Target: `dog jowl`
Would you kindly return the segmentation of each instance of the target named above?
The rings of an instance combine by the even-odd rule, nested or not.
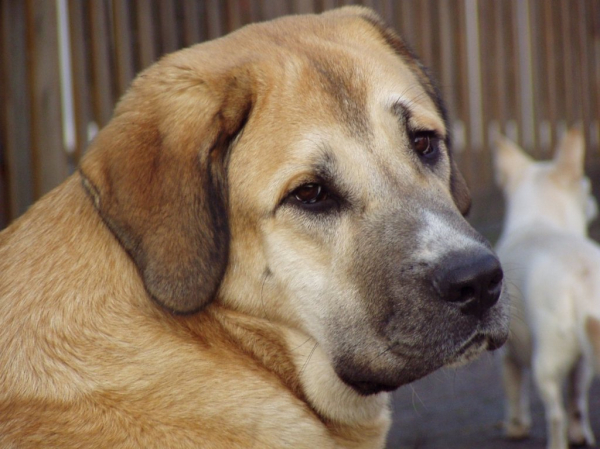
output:
[[[89,149],[76,173],[0,235],[0,364],[0,442],[25,446],[50,439],[63,448],[84,440],[93,446],[138,445],[230,447],[383,447],[390,420],[388,392],[444,366],[467,361],[484,350],[498,348],[508,336],[507,304],[501,267],[490,246],[463,218],[470,205],[469,193],[452,157],[443,104],[432,80],[405,44],[367,8],[345,8],[318,15],[288,17],[243,28],[229,36],[166,56],[139,75]]]

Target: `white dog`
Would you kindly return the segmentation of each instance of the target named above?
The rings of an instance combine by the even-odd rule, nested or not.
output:
[[[574,128],[566,134],[552,161],[536,163],[512,142],[501,137],[495,159],[497,180],[505,195],[507,208],[503,232],[497,248],[505,273],[513,307],[510,339],[505,348],[503,363],[505,391],[507,398],[506,433],[509,438],[526,438],[531,424],[527,394],[524,390],[524,370],[531,366],[534,380],[544,404],[547,424],[548,449],[566,449],[569,443],[594,445],[594,436],[589,424],[587,397],[595,366],[597,372],[600,352],[600,246],[587,238],[587,224],[596,216],[597,206],[590,192],[590,181],[583,175],[584,143],[580,132]],[[563,405],[561,390],[566,378],[568,382],[567,409]]]

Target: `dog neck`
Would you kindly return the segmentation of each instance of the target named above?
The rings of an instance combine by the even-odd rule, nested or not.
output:
[[[390,396],[387,392],[369,396],[360,395],[342,382],[336,374],[328,358],[316,341],[302,333],[263,319],[251,318],[243,314],[229,310],[217,305],[212,305],[205,312],[220,323],[238,347],[266,370],[277,377],[284,386],[299,400],[306,404],[340,444],[353,447],[381,447],[391,423]],[[349,434],[352,441],[347,441]]]

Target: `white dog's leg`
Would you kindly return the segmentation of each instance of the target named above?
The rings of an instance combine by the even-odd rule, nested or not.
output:
[[[544,405],[547,425],[547,449],[568,449],[566,422],[566,415],[563,404],[561,390],[561,385],[568,368],[564,366],[563,360],[548,355],[544,356],[544,350],[540,349],[534,358],[533,369],[534,379]]]
[[[569,418],[568,433],[570,443],[576,445],[584,445],[593,446],[596,442],[589,422],[588,399],[589,388],[593,379],[593,369],[590,363],[582,356],[578,361],[569,375],[567,389],[568,387],[568,414]]]
[[[504,354],[503,361],[503,381],[506,397],[505,423],[504,423],[506,437],[513,439],[522,439],[528,437],[530,432],[531,422],[529,407],[529,398],[527,381],[524,371],[508,354]]]

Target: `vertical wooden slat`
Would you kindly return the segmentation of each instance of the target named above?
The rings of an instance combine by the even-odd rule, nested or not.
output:
[[[249,23],[260,20],[260,7],[255,0],[237,0],[239,7],[241,16],[242,26]]]
[[[516,28],[515,33],[517,52],[516,56],[518,72],[517,76],[519,92],[519,100],[521,140],[522,146],[528,150],[533,152],[536,145],[535,132],[535,123],[533,101],[532,68],[532,55],[529,0],[516,0],[514,14]]]
[[[538,117],[539,151],[540,158],[547,158],[550,153],[553,143],[553,127],[555,111],[553,102],[555,95],[553,91],[554,79],[554,75],[552,62],[548,57],[552,50],[553,44],[553,28],[549,22],[548,17],[551,19],[548,2],[534,2],[535,12],[531,17],[537,17],[538,23],[534,32],[532,46],[535,50],[534,83],[536,90],[535,104],[536,108],[536,116]]]
[[[413,24],[413,4],[411,0],[399,0],[396,2],[395,13],[396,18],[395,21],[397,27],[406,42],[414,49],[414,34],[415,28]]]
[[[493,4],[482,2],[479,5],[479,13],[477,18],[479,23],[479,39],[480,43],[479,50],[480,68],[479,72],[481,89],[481,133],[482,141],[480,153],[478,156],[480,161],[480,183],[483,190],[487,190],[493,183],[493,179],[491,159],[490,144],[494,136],[491,135],[490,124],[498,124],[498,118],[495,114],[494,101],[495,99],[493,93],[496,91],[494,83],[496,78],[493,71],[493,57],[494,43],[493,38],[495,31],[493,16]]]
[[[548,64],[552,67],[553,81],[554,85],[553,100],[555,116],[553,123],[554,145],[564,130],[565,123],[566,99],[565,91],[566,93],[565,79],[563,67],[564,59],[563,61],[562,28],[561,11],[557,2],[553,2],[553,7],[549,9],[549,16],[551,16],[551,25],[553,29],[552,33],[554,38],[552,43],[552,47],[548,55]]]
[[[458,145],[467,144],[459,160],[472,187],[483,188],[491,185],[488,128],[493,124],[531,150],[546,153],[566,124],[581,120],[584,124],[588,147],[600,146],[600,0],[556,0],[552,1],[502,0],[485,2],[472,0],[228,0],[68,0],[72,73],[77,141],[75,159],[79,157],[87,142],[87,126],[92,119],[103,125],[111,115],[114,99],[126,88],[136,71],[154,62],[159,53],[172,51],[181,46],[220,36],[249,22],[268,19],[289,13],[307,13],[358,2],[375,8],[386,21],[394,23],[439,80],[457,130],[455,140]],[[60,122],[54,124],[57,146],[52,146],[53,137],[39,118],[60,121],[59,108],[48,114],[45,109],[50,104],[60,104],[60,97],[41,96],[41,91],[57,80],[52,65],[41,60],[55,54],[42,49],[53,45],[50,39],[42,39],[38,33],[49,33],[44,24],[55,12],[55,0],[0,0],[0,83],[1,94],[0,134],[3,154],[0,164],[6,166],[10,208],[13,215],[19,215],[33,199],[32,187],[34,171],[37,179],[36,195],[52,184],[45,172],[61,173],[68,159],[62,143]],[[38,23],[29,36],[30,47],[25,46],[25,23],[32,25],[35,19]],[[478,16],[468,15],[465,6],[478,11]],[[29,134],[29,116],[36,131]],[[30,153],[32,147],[35,152],[35,164]],[[33,89],[28,94],[23,82]],[[32,59],[29,67],[26,61],[26,54]],[[58,149],[44,153],[45,147]],[[598,155],[589,151],[590,160]]]
[[[133,52],[133,40],[131,32],[131,2],[123,0],[112,0],[112,7],[114,20],[115,40],[115,44],[117,80],[117,96],[121,96],[129,86],[135,74]]]
[[[465,4],[466,10],[466,33],[467,55],[467,76],[469,87],[467,91],[468,95],[469,112],[470,120],[470,144],[474,152],[480,152],[484,141],[483,134],[482,111],[482,106],[481,101],[482,97],[481,76],[480,43],[479,23],[478,19],[479,13],[477,0],[467,0]]]
[[[433,62],[432,45],[433,45],[432,36],[432,25],[430,15],[429,0],[423,0],[418,3],[418,15],[417,20],[419,32],[419,55],[427,66],[431,67]]]
[[[6,151],[8,137],[7,122],[7,117],[8,111],[2,106],[0,106],[0,231],[7,225],[9,213],[8,182],[8,170],[6,160],[5,162],[7,150]],[[5,60],[8,60],[5,42],[9,36],[5,29],[8,27],[6,20],[7,8],[4,0],[0,0],[0,105],[6,105],[5,91],[8,89],[9,84],[7,79],[8,73],[6,73],[4,65]]]
[[[184,0],[183,5],[183,25],[184,31],[183,35],[184,39],[184,45],[187,46],[200,42],[206,39],[206,34],[204,13],[204,9],[197,0]]]
[[[571,5],[571,0],[560,0],[560,9],[561,31],[560,40],[562,44],[562,58],[560,66],[562,70],[562,74],[564,82],[565,120],[567,124],[574,120],[576,115],[573,94],[573,72],[572,70],[573,60],[571,52],[572,39],[570,27]]]
[[[4,195],[8,197],[6,215],[6,221],[10,221],[23,213],[34,200],[33,177],[33,165],[31,151],[31,108],[28,93],[28,85],[26,81],[29,77],[27,59],[27,25],[25,3],[8,0],[0,0],[0,73],[0,103],[2,126],[2,148],[6,170],[5,187]]]
[[[589,0],[586,4],[586,11],[589,23],[588,28],[588,36],[589,42],[587,56],[589,63],[589,69],[590,89],[592,102],[591,109],[592,122],[590,125],[590,138],[591,144],[596,150],[592,157],[592,151],[587,151],[591,158],[600,156],[600,2],[597,0]]]
[[[107,3],[103,0],[90,0],[89,4],[90,10],[92,53],[92,72],[93,90],[92,95],[94,116],[97,123],[100,127],[104,126],[109,120],[112,114],[114,99],[112,80],[112,70],[109,49],[108,37],[110,36],[108,29],[107,18]]]
[[[503,2],[497,2],[501,5],[502,22],[506,28],[504,36],[504,54],[506,58],[505,72],[499,76],[504,76],[506,107],[506,121],[503,132],[511,139],[519,143],[520,135],[520,114],[518,88],[518,74],[517,53],[516,49],[518,44],[516,39],[517,34],[515,30],[514,5],[514,1],[507,1]]]
[[[591,144],[589,124],[592,122],[591,109],[591,97],[593,93],[589,91],[589,70],[588,66],[590,62],[587,59],[587,47],[588,25],[585,8],[585,0],[576,0],[575,5],[575,14],[573,14],[573,26],[576,37],[577,47],[577,80],[578,88],[577,94],[581,99],[580,105],[581,123],[583,127],[584,136],[587,148],[590,148]],[[586,156],[590,160],[590,153],[588,150]],[[584,92],[588,93],[586,96]]]
[[[440,80],[442,68],[441,67],[441,34],[437,32],[440,28],[440,21],[441,17],[436,13],[439,7],[439,0],[428,0],[427,5],[427,20],[429,24],[430,56],[429,66],[435,76],[436,80]]]
[[[62,138],[60,83],[58,44],[57,16],[56,3],[39,0],[28,0],[26,4],[27,10],[28,32],[28,51],[31,67],[30,86],[32,121],[32,147],[35,197],[39,197],[59,184],[68,175],[68,166]]]
[[[395,10],[394,5],[397,3],[393,0],[382,0],[381,5],[381,12],[382,16],[385,21],[394,25],[394,28],[398,29],[396,24],[393,21],[395,17]]]
[[[292,0],[292,12],[298,14],[307,14],[315,12],[315,4],[314,0]]]
[[[362,5],[377,11],[379,6],[379,1],[375,0],[363,0],[358,3],[361,3]]]
[[[170,53],[179,48],[178,29],[176,22],[176,9],[174,0],[161,0],[154,6],[158,8],[158,14],[160,26],[160,33],[161,53],[164,54]]]
[[[206,18],[207,22],[208,36],[209,39],[213,39],[223,35],[224,33],[222,3],[218,0],[206,0],[207,10]]]
[[[457,105],[456,84],[455,69],[456,65],[455,54],[455,32],[453,28],[455,23],[451,19],[451,0],[440,0],[436,9],[439,15],[440,57],[439,80],[442,92],[448,108],[449,115],[453,122],[455,121]],[[455,146],[457,151],[463,150]]]
[[[76,163],[79,160],[88,144],[88,125],[91,120],[91,115],[89,75],[86,44],[87,40],[84,33],[84,15],[82,7],[82,3],[78,0],[70,0],[68,5],[71,59],[71,63],[73,98],[73,103],[75,123],[75,138],[74,159]]]
[[[492,69],[496,88],[492,94],[495,99],[494,115],[497,117],[498,125],[497,131],[504,133],[506,132],[506,124],[509,117],[507,96],[508,94],[507,75],[508,71],[507,62],[508,57],[505,44],[510,34],[504,21],[504,9],[503,2],[493,2],[494,26],[495,33],[494,36],[494,43],[493,58],[491,58]]]
[[[459,148],[463,149],[459,154],[459,159],[463,173],[469,186],[473,187],[473,181],[475,169],[471,163],[472,158],[470,110],[468,106],[469,90],[470,89],[467,70],[468,62],[467,40],[466,29],[465,5],[463,0],[457,0],[454,2],[453,15],[453,20],[456,24],[456,46],[455,51],[458,55],[456,62],[457,74],[455,79],[459,80],[457,87],[459,101],[457,103],[457,125],[460,125],[457,130],[456,134],[459,140]]]
[[[244,2],[237,0],[227,0],[226,5],[227,27],[228,31],[232,31],[239,28],[249,21],[249,16],[250,12],[249,9],[244,8]]]
[[[288,0],[272,1],[267,0],[263,0],[263,9],[264,19],[268,20],[285,15],[291,13],[291,6]]]
[[[143,69],[149,66],[156,60],[157,56],[155,35],[156,37],[153,13],[153,3],[149,0],[136,0],[136,7],[137,15],[136,19],[138,36],[139,54],[139,70]]]
[[[416,54],[420,56],[424,53],[423,44],[424,37],[420,30],[420,22],[422,3],[409,0],[409,2],[405,3],[404,8],[406,15],[404,19],[404,26],[406,26],[409,34],[408,38]]]
[[[250,22],[256,22],[264,20],[264,17],[262,5],[263,2],[258,0],[241,0],[244,8],[249,10],[250,16]]]

